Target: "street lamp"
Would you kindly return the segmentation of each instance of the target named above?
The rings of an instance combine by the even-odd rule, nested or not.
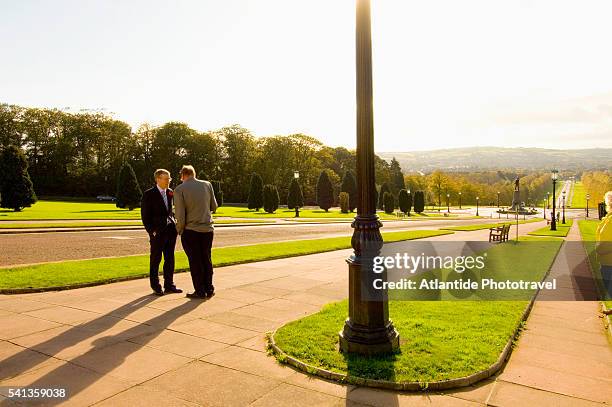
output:
[[[586,216],[588,219],[589,215],[589,206],[590,194],[587,193],[586,196]]]
[[[497,207],[499,210],[500,204],[500,193],[498,190],[497,195]]]
[[[449,202],[450,194],[447,193],[446,195],[447,201],[447,213],[450,213],[450,209]]]
[[[546,212],[547,200],[545,197],[543,200],[543,218],[544,220],[548,219],[546,217]]]
[[[556,231],[556,205],[555,201],[556,197],[556,184],[558,177],[558,170],[554,169],[551,172],[551,177],[553,185],[552,204],[551,225],[550,230],[552,231]]]
[[[351,226],[354,230],[351,242],[353,253],[347,260],[349,268],[349,315],[339,335],[339,349],[343,352],[369,355],[391,352],[399,348],[399,335],[389,317],[387,292],[383,290],[375,290],[375,298],[368,298],[368,293],[373,287],[374,276],[373,269],[375,257],[379,256],[383,241],[380,231],[381,223],[376,213],[375,190],[375,164],[373,114],[372,65],[370,0],[356,0],[356,98],[357,106],[356,113],[356,179],[358,196],[357,205],[357,214]],[[386,278],[385,273],[376,275],[376,279]]]
[[[546,203],[547,209],[550,209],[550,200],[549,202],[550,196],[550,192],[547,192],[546,195],[547,195],[546,198]]]
[[[479,216],[479,198],[477,195],[476,200],[477,207],[476,216]]]
[[[458,192],[459,198],[459,209],[462,209],[461,204],[461,198],[462,192],[460,192],[462,191]]]
[[[564,224],[566,223],[565,218],[565,203],[566,193],[565,189],[562,193],[562,224]]]
[[[300,171],[294,171],[294,179],[299,180],[300,175],[299,172]],[[299,207],[296,203],[295,210],[295,217],[299,217]]]

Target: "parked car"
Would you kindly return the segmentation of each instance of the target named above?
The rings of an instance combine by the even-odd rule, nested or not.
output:
[[[98,195],[96,198],[97,201],[104,202],[115,202],[117,199],[115,197],[106,195]]]

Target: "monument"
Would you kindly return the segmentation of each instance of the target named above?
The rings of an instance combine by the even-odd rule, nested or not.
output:
[[[514,182],[514,189],[512,201],[512,205],[510,209],[510,211],[516,212],[517,211],[519,212],[524,211],[524,204],[520,199],[520,178],[517,176]]]

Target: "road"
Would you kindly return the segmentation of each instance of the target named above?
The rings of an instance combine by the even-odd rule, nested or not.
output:
[[[149,248],[148,236],[144,230],[116,231],[102,231],[14,234],[0,235],[0,267],[15,265],[67,260],[131,255],[148,253]],[[218,227],[215,232],[214,247],[245,245],[270,242],[342,236],[348,236],[353,232],[349,223],[331,223],[327,224],[299,224],[226,227]],[[385,222],[382,231],[390,231],[424,229],[436,229],[447,226],[481,223],[489,223],[498,219],[486,219],[466,220],[390,221]],[[177,243],[177,250],[182,250],[180,239]]]

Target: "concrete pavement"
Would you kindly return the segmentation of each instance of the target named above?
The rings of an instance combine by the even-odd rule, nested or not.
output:
[[[346,258],[350,249],[320,254],[219,268],[214,276],[218,294],[206,302],[190,301],[181,295],[149,296],[148,281],[138,280],[68,291],[0,297],[0,386],[66,386],[71,396],[65,405],[154,406],[233,405],[411,406],[544,405],[590,406],[612,401],[610,350],[602,342],[603,328],[598,331],[595,302],[574,302],[558,306],[551,302],[536,304],[515,352],[502,373],[497,377],[468,388],[436,394],[401,394],[327,382],[279,365],[265,351],[265,333],[285,323],[318,311],[324,304],[345,298],[347,294]],[[488,230],[435,237],[431,240],[478,240],[486,238]],[[178,287],[191,288],[189,276],[183,273],[176,276]],[[542,223],[520,225],[523,233],[541,227]]]

